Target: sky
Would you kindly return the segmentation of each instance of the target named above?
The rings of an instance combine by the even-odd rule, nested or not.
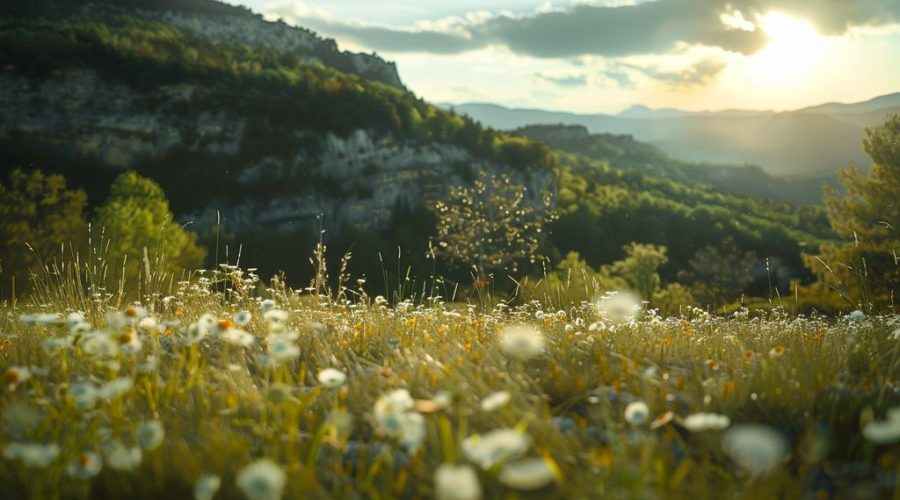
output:
[[[612,114],[637,104],[658,108],[670,107],[688,110],[751,109],[787,110],[827,102],[856,102],[900,90],[900,0],[560,0],[556,1],[470,0],[236,0],[271,20],[281,19],[336,40],[342,49],[377,54],[396,63],[403,83],[418,95],[434,103],[489,102],[514,107]]]

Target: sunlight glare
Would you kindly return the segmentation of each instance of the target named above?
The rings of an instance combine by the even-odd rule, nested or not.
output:
[[[776,12],[771,12],[760,18],[758,24],[770,39],[765,48],[750,58],[753,74],[765,82],[777,85],[784,85],[795,83],[808,75],[809,71],[822,56],[827,44],[826,39],[819,35],[815,28],[804,20]]]

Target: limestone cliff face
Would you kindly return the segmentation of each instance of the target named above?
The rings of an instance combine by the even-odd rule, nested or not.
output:
[[[189,179],[200,186],[213,180],[229,186],[229,196],[204,195],[201,203],[177,214],[184,222],[193,221],[195,230],[214,226],[218,217],[234,229],[257,224],[287,228],[306,225],[322,213],[327,227],[335,230],[349,224],[376,229],[384,227],[398,206],[423,206],[445,195],[450,186],[465,183],[475,170],[510,173],[515,181],[526,185],[536,204],[542,193],[554,190],[552,173],[539,169],[515,171],[476,157],[463,148],[448,144],[397,139],[371,130],[356,130],[346,135],[316,134],[303,130],[281,131],[293,140],[273,151],[247,150],[249,124],[255,117],[241,115],[232,109],[209,106],[195,97],[198,89],[189,84],[156,87],[140,90],[104,78],[89,69],[63,71],[39,80],[0,72],[0,141],[27,143],[34,147],[56,149],[60,154],[88,161],[92,164],[120,169],[169,164],[176,152],[204,162],[203,177]]]

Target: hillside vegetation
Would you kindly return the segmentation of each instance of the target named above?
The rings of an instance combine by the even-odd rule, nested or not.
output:
[[[787,293],[792,279],[809,280],[812,276],[802,265],[800,251],[815,253],[817,245],[833,237],[822,210],[772,203],[724,193],[712,186],[694,186],[685,168],[650,149],[627,144],[607,162],[558,151],[522,136],[486,128],[467,117],[432,106],[400,87],[366,79],[290,52],[213,39],[164,21],[179,15],[172,3],[103,2],[77,8],[70,2],[40,2],[24,10],[7,8],[0,22],[0,79],[5,87],[0,145],[7,167],[26,165],[61,174],[88,194],[88,210],[99,205],[115,175],[130,168],[161,185],[175,218],[197,232],[212,265],[227,245],[267,276],[284,270],[293,284],[308,283],[314,270],[299,255],[311,254],[323,222],[332,267],[350,250],[349,273],[366,277],[373,290],[395,289],[397,276],[443,277],[464,285],[472,283],[471,269],[436,259],[430,245],[438,245],[434,206],[456,187],[468,185],[482,173],[526,187],[524,205],[536,206],[549,196],[559,217],[551,217],[539,253],[550,257],[550,269],[573,251],[595,269],[626,257],[626,246],[635,242],[666,246],[668,258],[661,270],[662,285],[673,283],[698,255],[730,238],[740,252],[754,255],[744,271],[754,279],[728,301],[747,293],[769,297]],[[511,262],[482,272],[493,287],[512,292],[506,271],[520,266],[524,274],[539,275],[548,265],[524,257],[524,267]],[[250,13],[208,2],[190,2],[183,12],[254,18]],[[149,16],[135,8],[171,9],[169,17]],[[658,167],[634,169],[643,154]],[[385,274],[384,256],[397,254],[401,255]],[[283,24],[263,23],[271,29],[284,30]]]

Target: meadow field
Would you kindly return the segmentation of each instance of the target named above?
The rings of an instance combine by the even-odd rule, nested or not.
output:
[[[543,308],[539,302],[511,305],[488,298],[468,304],[449,302],[437,296],[417,301],[371,297],[360,291],[291,290],[276,278],[267,287],[251,272],[225,266],[155,290],[133,303],[117,292],[83,286],[64,273],[46,275],[30,302],[4,306],[0,318],[0,367],[5,374],[0,405],[0,498],[442,498],[900,498],[900,337],[897,316],[870,316],[857,312],[838,318],[796,316],[777,309],[716,315],[696,308],[667,319],[615,292],[561,310]]]

